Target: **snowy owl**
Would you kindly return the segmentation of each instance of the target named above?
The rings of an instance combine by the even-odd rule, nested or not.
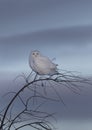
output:
[[[33,51],[32,51],[29,57],[29,64],[33,71],[40,75],[52,75],[57,73],[57,64],[53,63],[48,57],[44,56],[39,52],[41,51],[35,50]]]

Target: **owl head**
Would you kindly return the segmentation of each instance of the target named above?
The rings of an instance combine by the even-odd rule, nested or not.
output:
[[[41,51],[35,50],[31,52],[31,56],[34,58],[39,57],[41,55],[40,52]]]

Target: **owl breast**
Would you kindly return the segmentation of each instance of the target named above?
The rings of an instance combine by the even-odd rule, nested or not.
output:
[[[45,74],[46,75],[50,74],[55,73],[56,69],[55,71],[56,67],[55,64],[51,63],[48,59],[41,57],[37,58],[36,57],[33,61],[33,68],[35,71],[36,72],[41,75]]]

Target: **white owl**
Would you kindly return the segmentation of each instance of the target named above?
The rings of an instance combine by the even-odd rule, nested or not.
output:
[[[52,75],[57,73],[58,72],[57,69],[57,64],[54,64],[48,57],[44,56],[40,53],[40,51],[35,50],[31,52],[29,59],[29,64],[33,71],[40,75]]]

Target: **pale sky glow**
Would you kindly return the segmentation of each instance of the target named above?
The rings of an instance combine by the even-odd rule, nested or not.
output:
[[[0,85],[1,87],[0,94],[3,94],[7,90],[13,89],[17,89],[16,84],[14,84],[13,79],[18,75],[24,72],[24,73],[28,74],[31,70],[28,63],[29,55],[31,50],[39,50],[43,55],[47,56],[51,59],[55,58],[54,62],[59,65],[58,68],[64,70],[72,71],[76,71],[80,74],[86,77],[88,76],[92,77],[92,19],[92,0],[0,0],[0,75]],[[92,113],[92,88],[88,88],[86,85],[85,91],[82,96],[76,96],[68,92],[64,93],[64,97],[69,107],[70,111],[66,110],[61,106],[57,106],[56,104],[50,108],[61,113],[61,115],[57,116],[59,119],[59,123],[56,123],[60,130],[75,130],[91,130],[92,128]],[[74,122],[71,120],[75,120]],[[62,107],[62,112],[61,110]]]

